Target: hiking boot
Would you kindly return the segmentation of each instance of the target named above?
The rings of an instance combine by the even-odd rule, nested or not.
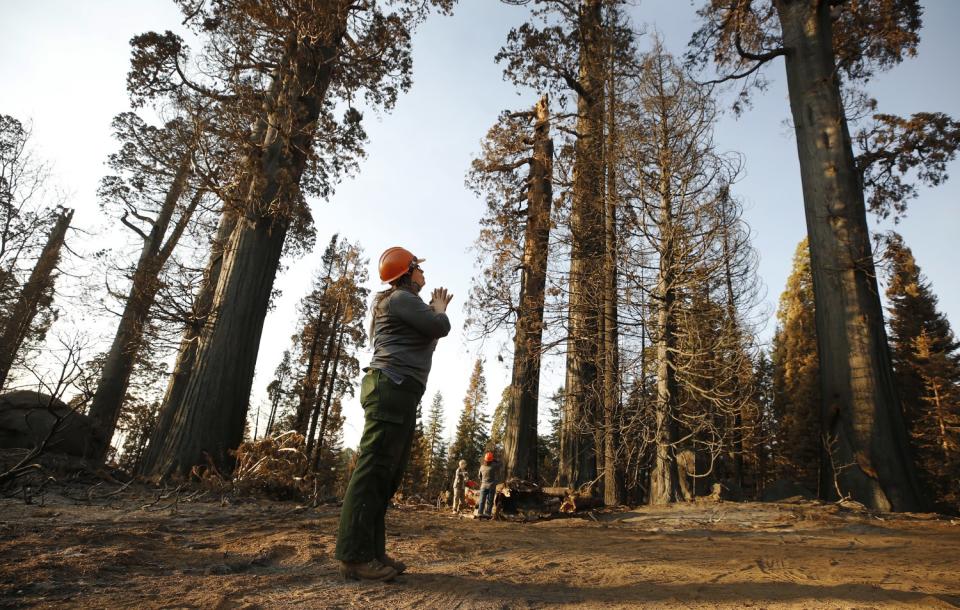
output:
[[[396,577],[398,572],[392,567],[382,564],[380,561],[374,560],[367,562],[352,563],[343,561],[340,562],[339,571],[342,577],[349,580],[378,580],[389,581]]]
[[[407,566],[404,562],[393,558],[385,554],[377,559],[379,562],[384,565],[394,569],[398,575],[403,573],[406,570]]]

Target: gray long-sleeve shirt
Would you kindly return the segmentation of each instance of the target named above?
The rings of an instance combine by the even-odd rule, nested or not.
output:
[[[478,473],[480,480],[480,489],[484,489],[495,488],[498,482],[499,473],[497,463],[484,463],[480,468]]]
[[[397,289],[380,300],[373,313],[374,354],[368,368],[384,370],[390,374],[413,378],[425,386],[432,363],[432,356],[439,338],[444,337],[451,331],[450,321],[445,313],[437,313],[417,295],[403,289]]]

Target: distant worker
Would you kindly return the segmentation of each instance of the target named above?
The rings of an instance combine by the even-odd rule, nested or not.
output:
[[[484,457],[484,464],[479,468],[480,488],[480,499],[477,511],[477,514],[481,516],[492,517],[493,504],[498,480],[496,462],[493,452],[487,452]]]
[[[468,478],[467,464],[466,460],[461,459],[458,463],[458,468],[455,472],[453,483],[453,513],[458,514],[462,507],[464,499],[466,486]]]
[[[399,486],[409,457],[416,424],[416,410],[424,391],[438,339],[447,336],[452,326],[445,312],[452,297],[444,287],[433,290],[429,306],[418,295],[426,283],[420,263],[425,262],[404,248],[393,247],[383,252],[379,262],[379,277],[391,287],[377,294],[373,301],[370,334],[375,352],[361,382],[360,401],[365,413],[365,424],[360,443],[357,462],[343,499],[335,557],[340,561],[340,574],[349,579],[390,580],[405,570],[407,565],[386,555],[385,530],[385,513],[391,498]]]

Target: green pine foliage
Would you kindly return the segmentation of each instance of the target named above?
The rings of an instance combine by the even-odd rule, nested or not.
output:
[[[450,480],[460,459],[466,460],[470,472],[475,473],[479,468],[483,454],[487,448],[490,438],[490,418],[485,412],[487,401],[487,392],[482,360],[478,359],[475,364],[464,400],[464,406],[456,430],[454,441],[450,449],[447,469]]]
[[[436,498],[447,486],[446,474],[447,448],[444,439],[443,397],[438,391],[434,396],[429,413],[423,439],[426,462],[425,487],[426,498]]]
[[[820,426],[820,413],[819,364],[816,339],[814,298],[808,244],[805,238],[797,247],[793,262],[793,268],[781,297],[777,315],[778,325],[774,335],[772,355],[773,371],[773,412],[778,424],[775,436],[775,466],[780,476],[797,481],[812,491],[818,491],[821,443]]]
[[[773,386],[774,368],[769,353],[765,350],[760,350],[754,362],[753,375],[754,408],[752,412],[755,420],[743,422],[751,432],[745,439],[743,450],[746,459],[752,463],[754,469],[753,492],[755,497],[761,496],[767,484],[771,482],[776,475],[773,465],[774,452],[776,439],[777,419],[774,409],[774,395]]]
[[[541,401],[541,409],[546,409],[546,419],[550,425],[550,432],[546,435],[539,435],[537,448],[538,452],[538,472],[542,481],[546,484],[557,484],[558,469],[560,452],[560,439],[562,423],[563,402],[565,395],[563,386],[561,386],[549,397],[548,401]]]
[[[940,511],[956,513],[960,510],[960,380],[960,343],[955,336],[946,317],[937,308],[937,299],[901,236],[891,232],[886,238],[887,255],[891,263],[887,278],[888,284],[890,343],[896,378],[913,451],[921,480],[935,507]]]

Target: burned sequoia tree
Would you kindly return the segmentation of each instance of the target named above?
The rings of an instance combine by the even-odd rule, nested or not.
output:
[[[206,38],[202,78],[190,72],[186,48],[174,33],[149,33],[134,38],[134,66],[129,79],[130,90],[145,98],[176,88],[196,92],[222,103],[243,154],[235,191],[227,205],[235,210],[238,220],[226,244],[209,315],[197,339],[192,369],[175,412],[167,414],[166,430],[151,442],[159,444],[151,473],[162,476],[188,472],[207,455],[219,469],[231,468],[230,452],[241,440],[260,337],[277,269],[291,229],[302,230],[310,221],[305,195],[329,196],[338,176],[354,167],[364,137],[360,112],[348,103],[342,121],[333,117],[337,101],[360,89],[372,103],[392,107],[400,92],[410,86],[409,30],[425,16],[430,4],[449,9],[451,0],[394,3],[389,12],[378,3],[349,0],[304,0],[252,4],[227,0],[204,3],[181,0],[187,22]]]
[[[124,270],[130,283],[112,344],[106,356],[89,412],[95,423],[100,460],[107,455],[139,353],[143,346],[146,328],[162,282],[161,273],[191,222],[197,209],[207,192],[192,180],[195,154],[202,136],[198,116],[196,123],[187,118],[171,121],[160,128],[149,125],[134,113],[123,113],[114,119],[115,134],[121,145],[120,150],[109,157],[108,165],[115,173],[102,179],[99,193],[103,207],[119,216],[119,220],[141,240],[140,252],[132,268]]]
[[[515,317],[514,350],[511,381],[504,420],[504,444],[506,476],[537,480],[537,429],[540,368],[551,217],[553,173],[553,142],[550,136],[550,114],[548,97],[543,95],[532,111],[503,114],[498,124],[491,129],[484,143],[483,156],[475,161],[471,176],[475,188],[487,192],[488,210],[477,246],[490,257],[483,274],[483,285],[475,286],[470,296],[471,322],[487,334]],[[514,280],[517,268],[520,272],[519,285]],[[529,169],[524,175],[517,171],[524,167]]]
[[[753,85],[763,85],[762,66],[783,56],[800,166],[815,300],[822,403],[820,418],[826,462],[836,465],[822,470],[820,488],[828,497],[837,490],[877,510],[918,510],[924,503],[910,455],[900,401],[895,389],[866,216],[865,186],[877,193],[870,179],[878,177],[856,162],[843,93],[917,52],[922,11],[918,0],[870,0],[853,3],[824,2],[817,0],[765,0],[761,2],[708,1],[699,10],[704,25],[693,36],[687,57],[690,64],[703,67],[712,61],[720,72],[715,82],[738,81],[743,85],[738,110]],[[942,176],[942,159],[957,142],[929,139],[932,175]],[[880,193],[879,199],[870,196],[871,209],[882,214],[903,204]],[[915,116],[916,120],[930,122],[936,115]],[[883,154],[869,161],[883,161]]]

